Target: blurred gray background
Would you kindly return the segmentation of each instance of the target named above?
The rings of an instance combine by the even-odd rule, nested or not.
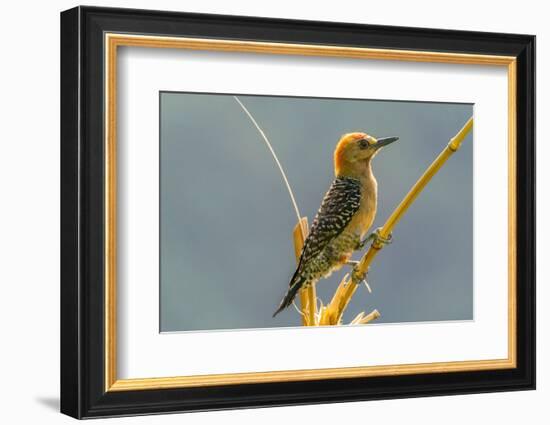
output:
[[[300,315],[291,307],[272,320],[272,314],[286,290],[295,266],[292,239],[296,218],[290,199],[274,161],[259,134],[231,95],[161,92],[160,191],[160,251],[161,331],[177,331],[300,326]],[[436,103],[253,96],[239,96],[266,133],[286,172],[301,211],[311,222],[333,178],[333,150],[341,134],[352,131],[364,131],[376,137],[397,136],[401,139],[380,153],[374,160],[374,170],[379,186],[379,206],[374,228],[381,226],[415,181],[472,114],[473,105]],[[344,315],[346,323],[361,311],[380,310],[381,316],[376,323],[473,319],[473,191],[472,138],[470,134],[459,152],[453,156],[427,187],[394,230],[394,243],[382,251],[374,261],[368,276],[372,295],[361,285]],[[328,303],[346,268],[317,283],[318,296]]]

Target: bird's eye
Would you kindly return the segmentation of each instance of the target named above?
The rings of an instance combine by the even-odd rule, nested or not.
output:
[[[370,146],[369,145],[369,144],[367,140],[366,139],[362,139],[358,141],[360,148],[364,149]]]

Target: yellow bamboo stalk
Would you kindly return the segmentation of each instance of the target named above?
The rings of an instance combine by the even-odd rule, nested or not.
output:
[[[302,314],[302,322],[304,326],[316,326],[316,300],[317,302],[315,285],[311,285],[310,287],[301,290],[299,294]],[[293,236],[295,255],[297,263],[298,263],[301,254],[302,248],[308,233],[308,221],[307,217],[302,217],[293,230]]]
[[[433,177],[450,157],[459,149],[465,137],[473,129],[473,116],[466,123],[460,131],[452,138],[444,149],[426,170],[410,190],[405,197],[392,213],[380,231],[381,238],[388,238],[391,232],[410,206]],[[323,311],[323,315],[319,320],[320,323],[334,324],[339,324],[342,318],[343,313],[350,301],[360,283],[352,275],[352,279],[343,279],[338,288],[331,302]],[[361,259],[357,267],[359,273],[366,273],[375,256],[385,246],[377,241],[372,244],[367,252]]]
[[[349,277],[349,274],[346,274],[342,279],[335,292],[330,302],[321,312],[319,319],[319,325],[335,325],[340,324],[340,320],[337,316],[335,307],[339,305],[341,301],[340,301],[344,295]]]
[[[359,313],[351,322],[350,325],[366,324],[380,317],[380,315],[379,311],[375,309],[370,313],[366,316],[364,312]]]
[[[356,324],[366,324],[380,317],[380,315],[379,311],[375,309],[372,312],[358,320]]]

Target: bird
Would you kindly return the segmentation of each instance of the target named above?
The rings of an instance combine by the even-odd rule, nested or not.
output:
[[[273,317],[292,304],[298,292],[303,288],[307,287],[328,276],[345,265],[356,266],[358,262],[350,260],[353,252],[364,248],[368,242],[376,240],[380,243],[391,243],[391,235],[384,239],[379,233],[379,229],[365,237],[374,221],[377,208],[377,181],[372,170],[372,161],[382,148],[398,140],[398,137],[376,138],[364,132],[345,133],[339,140],[334,151],[334,171],[335,177],[324,197],[303,246],[296,269],[290,281],[288,290],[274,313]]]

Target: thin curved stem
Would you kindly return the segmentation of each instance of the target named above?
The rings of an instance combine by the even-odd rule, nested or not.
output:
[[[270,142],[265,134],[250,112],[248,110],[237,96],[233,96],[236,101],[241,107],[254,125],[262,137],[265,142],[279,169],[291,199],[298,221],[302,218],[296,201],[292,190],[286,175],[282,166]]]

